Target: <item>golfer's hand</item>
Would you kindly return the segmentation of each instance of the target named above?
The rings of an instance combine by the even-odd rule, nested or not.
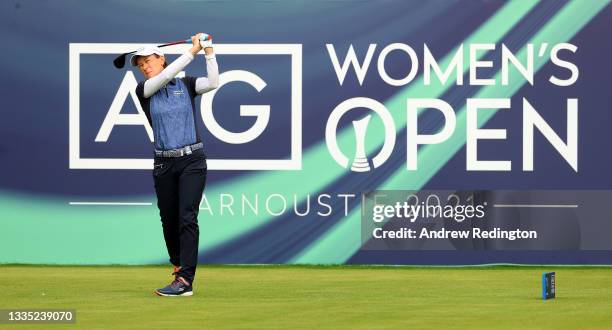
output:
[[[200,37],[201,33],[198,33],[198,34],[191,36],[192,46],[191,50],[189,51],[195,56],[201,49],[202,51],[202,47],[200,43]]]
[[[212,38],[209,34],[209,39],[204,41],[200,40],[200,44],[204,50],[204,51],[206,55],[210,55],[213,54]]]

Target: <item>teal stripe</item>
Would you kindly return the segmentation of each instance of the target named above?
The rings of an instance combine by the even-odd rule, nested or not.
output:
[[[351,213],[319,239],[312,244],[290,261],[293,263],[344,263],[361,247],[360,234],[360,209],[354,209]],[[420,189],[444,166],[465,143],[465,130],[457,129],[449,140],[442,144],[427,146],[421,149],[419,156],[419,170],[409,172],[403,167],[397,170],[379,189],[384,190],[393,190]],[[586,2],[575,0],[565,6],[528,42],[536,45],[546,42],[550,45],[568,41],[601,10],[609,4],[610,0]],[[475,98],[510,97],[524,85],[525,81],[515,79],[510,81],[509,86],[492,86],[483,88],[474,96]],[[466,119],[465,106],[457,114],[457,127],[465,127]],[[479,120],[479,127],[483,126],[497,111],[488,111],[481,114]],[[533,66],[536,72],[547,62],[537,56]],[[408,93],[393,99],[405,108],[405,98],[410,97]],[[509,18],[501,13],[491,20],[497,19],[502,21]],[[516,55],[520,58],[525,58],[526,49],[524,48]],[[495,79],[501,82],[501,72],[497,72]],[[506,5],[520,3],[519,0]],[[473,43],[466,40],[465,44]],[[516,24],[517,20],[511,24]]]

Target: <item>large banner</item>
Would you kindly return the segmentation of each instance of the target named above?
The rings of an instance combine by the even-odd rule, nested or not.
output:
[[[612,137],[611,65],[612,11],[608,0],[536,1],[534,0],[433,1],[310,1],[306,2],[156,1],[6,1],[0,2],[2,95],[0,137],[0,263],[121,264],[150,264],[168,261],[153,186],[153,134],[135,94],[136,84],[144,78],[136,67],[114,68],[115,57],[147,45],[158,45],[202,32],[211,34],[220,71],[220,87],[196,99],[197,119],[208,161],[208,179],[200,207],[200,263],[354,263],[383,264],[565,263],[580,264],[612,263],[612,186],[610,144]],[[203,76],[207,75],[202,52],[178,75]],[[170,62],[190,48],[184,44],[162,48]]]

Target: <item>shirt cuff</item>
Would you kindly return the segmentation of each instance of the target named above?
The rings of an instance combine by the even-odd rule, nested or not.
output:
[[[206,60],[213,59],[215,58],[215,54],[213,53],[214,54],[206,55],[205,54],[205,58],[208,59]]]

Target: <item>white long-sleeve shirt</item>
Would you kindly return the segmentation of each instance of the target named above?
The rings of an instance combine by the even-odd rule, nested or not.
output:
[[[154,77],[147,79],[144,84],[144,97],[148,98],[157,92],[160,88],[164,86],[189,64],[195,58],[188,50],[165,68],[161,73]],[[200,95],[216,88],[219,83],[219,75],[218,66],[214,54],[209,55],[205,55],[208,77],[199,77],[196,81],[196,93]]]

